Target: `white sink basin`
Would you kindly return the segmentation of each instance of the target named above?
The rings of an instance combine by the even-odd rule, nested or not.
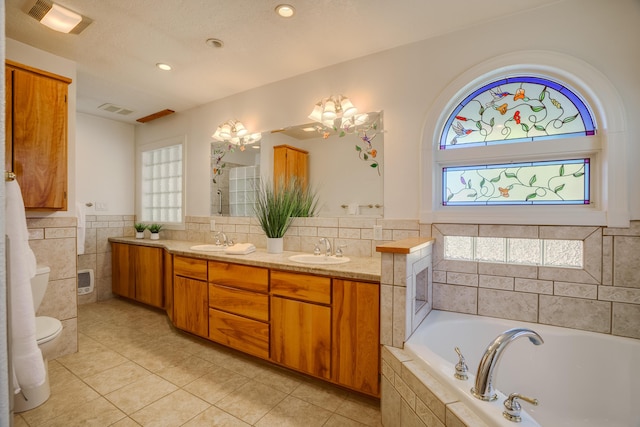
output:
[[[209,244],[203,244],[201,245],[196,245],[189,248],[192,250],[200,251],[213,252],[221,252],[225,250],[226,246],[221,245]]]
[[[300,263],[307,264],[321,265],[340,264],[346,263],[351,260],[347,257],[341,257],[320,255],[306,254],[300,254],[296,255],[289,256],[289,260]]]

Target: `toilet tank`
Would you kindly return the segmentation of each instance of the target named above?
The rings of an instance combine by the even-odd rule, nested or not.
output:
[[[37,265],[37,269],[36,274],[31,280],[32,294],[34,306],[34,311],[37,311],[44,297],[48,284],[50,269],[48,266],[42,265]]]

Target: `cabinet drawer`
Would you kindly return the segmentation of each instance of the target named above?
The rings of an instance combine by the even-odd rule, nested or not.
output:
[[[244,352],[250,354],[266,359],[269,359],[269,324],[212,309],[209,309],[209,338],[214,341]]]
[[[269,321],[269,298],[268,294],[261,294],[244,290],[222,286],[215,284],[209,284],[209,306],[213,308],[263,321]]]
[[[272,271],[270,284],[272,294],[301,300],[326,304],[330,304],[331,300],[331,279],[326,277],[317,276],[279,271]]]
[[[174,274],[180,276],[206,281],[207,279],[207,261],[204,260],[186,257],[176,255],[174,258]]]
[[[209,261],[208,265],[209,275],[209,280],[211,283],[249,290],[267,293],[269,289],[268,269],[264,268],[233,264],[213,261]]]

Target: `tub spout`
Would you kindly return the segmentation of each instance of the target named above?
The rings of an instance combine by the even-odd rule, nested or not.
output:
[[[499,335],[486,349],[479,364],[474,386],[471,390],[472,395],[479,399],[487,401],[491,401],[496,399],[498,395],[494,392],[493,383],[493,378],[502,355],[510,343],[521,337],[527,337],[534,345],[539,345],[544,343],[543,339],[533,330],[525,328],[515,328],[506,331]]]

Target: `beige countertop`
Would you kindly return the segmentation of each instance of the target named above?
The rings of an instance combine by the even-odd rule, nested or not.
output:
[[[302,253],[288,251],[278,254],[267,253],[265,249],[258,248],[255,252],[245,255],[236,255],[219,252],[207,252],[189,249],[194,245],[205,244],[198,242],[171,240],[160,240],[140,239],[124,237],[111,237],[108,241],[163,248],[172,254],[204,259],[275,269],[329,276],[338,278],[380,282],[381,270],[381,257],[354,257],[346,255],[351,260],[345,264],[322,265],[315,265],[303,264],[289,260],[289,256]]]

